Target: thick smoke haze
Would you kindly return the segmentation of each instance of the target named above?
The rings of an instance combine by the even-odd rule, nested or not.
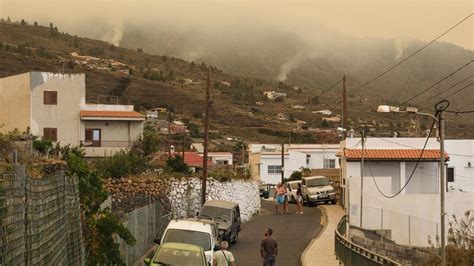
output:
[[[473,1],[430,1],[426,0],[410,1],[381,0],[377,1],[296,1],[284,0],[276,2],[268,0],[247,1],[241,0],[227,1],[221,0],[207,1],[189,0],[185,1],[119,0],[83,0],[44,1],[28,0],[1,0],[1,17],[17,20],[24,19],[30,22],[37,21],[44,26],[52,22],[62,31],[81,36],[99,39],[121,46],[134,49],[141,48],[150,53],[171,55],[199,63],[204,61],[232,73],[282,80],[290,79],[305,84],[327,85],[337,75],[343,72],[364,77],[371,74],[372,70],[367,70],[368,65],[375,69],[400,60],[416,47],[430,40],[473,11]],[[460,60],[467,55],[472,57],[473,43],[473,18],[443,37],[440,41],[454,44],[468,50],[466,54],[459,53],[454,56]]]

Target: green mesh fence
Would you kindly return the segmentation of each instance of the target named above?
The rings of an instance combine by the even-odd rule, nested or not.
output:
[[[76,180],[65,176],[63,171],[58,171],[55,175],[40,179],[34,179],[26,176],[24,167],[16,166],[14,174],[0,174],[0,265],[84,265],[84,249],[82,239],[78,185]]]

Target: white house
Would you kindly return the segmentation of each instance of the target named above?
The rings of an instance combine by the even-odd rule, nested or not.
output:
[[[28,72],[0,79],[0,126],[0,132],[7,132],[15,129],[59,143],[63,145],[80,146],[84,148],[85,155],[89,157],[100,157],[110,155],[118,151],[130,148],[134,142],[142,135],[144,116],[134,110],[133,105],[86,104],[85,74],[64,74],[44,72]]]
[[[289,178],[293,172],[300,171],[304,168],[314,169],[329,168],[339,168],[339,162],[336,155],[339,150],[339,144],[292,144],[290,145],[285,145],[284,158],[284,177]],[[281,145],[277,144],[250,144],[248,148],[249,150],[249,163],[253,177],[264,183],[271,184],[276,184],[281,181]]]
[[[233,163],[233,154],[230,152],[210,152],[209,151],[208,156],[214,165],[232,165]]]
[[[422,149],[426,139],[422,138],[367,138],[364,154],[364,167],[361,172],[361,164],[362,152],[360,139],[350,138],[341,143],[341,151],[342,185],[345,190],[344,197],[350,199],[346,203],[351,225],[359,226],[365,229],[382,230],[389,233],[391,239],[399,244],[415,246],[428,246],[428,239],[434,240],[440,231],[440,171],[439,165],[440,157],[439,144],[436,138],[430,138],[423,153]],[[466,151],[469,141],[448,141],[446,143],[447,165],[454,167],[454,186],[460,186],[465,183],[456,182],[456,174],[469,165],[465,158],[472,159],[472,147],[470,152]],[[453,214],[460,218],[466,210],[473,209],[474,195],[470,192],[462,192],[454,189],[446,193],[446,211],[448,218]],[[469,178],[469,170],[461,172],[463,177]],[[362,186],[361,178],[362,172],[364,177]],[[464,156],[454,156],[450,153],[457,154]],[[460,161],[458,157],[464,158]],[[470,179],[461,179],[465,181]]]
[[[448,152],[450,156],[450,159],[447,163],[447,174],[448,190],[456,193],[467,192],[474,193],[474,140],[470,139],[471,140],[445,140],[445,148]]]

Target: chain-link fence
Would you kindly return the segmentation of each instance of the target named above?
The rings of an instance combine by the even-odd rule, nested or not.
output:
[[[363,212],[362,229],[376,230],[380,235],[382,241],[384,238],[389,239],[400,245],[424,247],[430,246],[430,241],[436,246],[440,230],[437,222],[417,217],[380,208],[365,206],[364,205]],[[351,225],[360,226],[359,205],[351,204]]]
[[[122,257],[126,263],[126,265],[133,265],[151,249],[154,244],[153,240],[156,238],[160,238],[172,217],[170,212],[164,210],[163,206],[159,202],[155,202],[135,210],[126,214],[123,220],[123,223],[129,230],[136,239],[135,245],[131,246],[127,245],[122,239],[118,238],[116,242],[120,244],[120,250]]]
[[[0,265],[84,265],[84,251],[82,237],[78,185],[77,180],[65,176],[63,171],[58,171],[53,175],[41,179],[28,177],[24,166],[15,166],[14,174],[0,174]]]

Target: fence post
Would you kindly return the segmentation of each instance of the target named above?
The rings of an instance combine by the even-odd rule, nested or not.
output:
[[[384,232],[383,231],[383,209],[381,209],[381,241],[383,241]]]
[[[409,246],[411,246],[411,216],[408,216],[408,230],[409,242]]]

